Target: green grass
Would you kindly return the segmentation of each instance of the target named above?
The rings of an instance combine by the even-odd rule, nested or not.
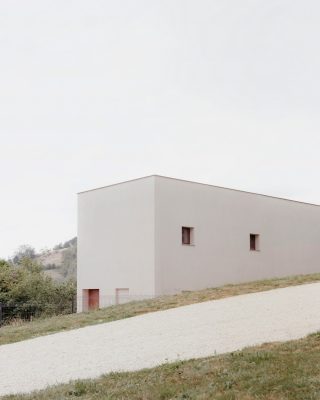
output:
[[[181,400],[185,399],[210,400],[316,400],[320,400],[320,334],[315,334],[301,340],[283,343],[268,344],[224,355],[163,365],[155,368],[129,373],[113,373],[94,380],[77,381],[62,385],[55,386],[45,390],[27,395],[16,395],[4,397],[4,400],[49,400],[53,399],[68,400],[79,398],[86,400],[92,399],[119,400]]]
[[[151,300],[139,301],[111,307],[88,313],[82,313],[35,320],[27,323],[18,323],[0,328],[0,345],[16,342],[56,332],[74,329],[90,325],[108,322],[131,317],[142,314],[186,305],[205,301],[218,299],[243,294],[256,292],[320,281],[320,274],[312,274],[276,279],[266,280],[234,285],[228,285],[216,288],[201,290],[202,291],[185,292],[176,295],[159,297]]]

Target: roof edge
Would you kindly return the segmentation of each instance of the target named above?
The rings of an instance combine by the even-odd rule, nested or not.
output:
[[[136,181],[151,178],[159,175],[148,175],[146,176],[140,177],[138,178],[130,179],[112,184],[107,185],[95,188],[82,191],[77,193],[78,195],[86,193],[93,191],[99,190],[119,185]]]
[[[156,177],[164,179],[174,180],[177,181],[190,183],[200,185],[212,187],[225,190],[243,193],[275,199],[292,202],[300,204],[308,205],[313,206],[320,207],[320,205],[318,204],[306,202],[280,197],[259,193],[247,191],[244,190],[225,187],[200,182],[192,181],[184,179],[170,177],[156,174],[151,174],[153,175],[149,175],[120,182],[96,188],[78,192],[78,195],[89,192],[102,189],[119,185],[140,180],[145,179]]]

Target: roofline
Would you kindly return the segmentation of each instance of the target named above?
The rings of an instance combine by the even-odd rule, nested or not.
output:
[[[83,191],[77,193],[78,195],[93,191],[104,189],[106,188],[115,186],[127,183],[136,181],[153,177],[159,176],[160,175],[156,175],[152,174],[154,175],[150,175],[142,177],[131,179],[124,181],[118,182],[113,184],[107,185],[100,187],[87,190]]]
[[[192,181],[184,179],[175,178],[161,175],[154,174],[138,178],[128,180],[96,188],[83,191],[78,193],[78,195],[89,192],[102,189],[119,185],[140,180],[155,177],[183,182],[212,187],[220,189],[248,194],[270,198],[286,201],[307,205],[319,207],[319,204],[304,202],[302,201],[285,198],[274,196],[253,192],[237,189],[224,187],[200,182]]]

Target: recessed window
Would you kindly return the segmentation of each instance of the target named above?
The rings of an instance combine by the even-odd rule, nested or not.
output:
[[[259,234],[250,234],[250,250],[252,251],[256,251],[260,250],[259,245],[259,238],[260,240]]]
[[[129,290],[129,288],[116,288],[116,304],[122,304],[126,303],[130,301]]]
[[[190,227],[182,227],[182,244],[187,245],[193,245],[194,237],[194,228]]]

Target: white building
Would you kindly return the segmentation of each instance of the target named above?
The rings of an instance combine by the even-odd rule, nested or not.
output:
[[[274,277],[320,272],[320,206],[310,204],[159,176],[151,176],[80,193],[78,200],[78,285],[79,311],[123,302],[129,299],[137,299],[175,293],[184,290],[194,290],[221,285]]]

